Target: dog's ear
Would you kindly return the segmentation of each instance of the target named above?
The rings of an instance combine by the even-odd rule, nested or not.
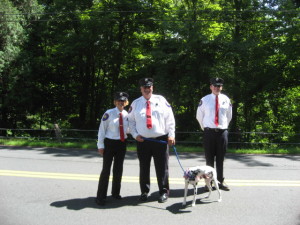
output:
[[[190,177],[190,172],[191,171],[187,170],[184,172],[184,176],[182,176],[186,179]]]

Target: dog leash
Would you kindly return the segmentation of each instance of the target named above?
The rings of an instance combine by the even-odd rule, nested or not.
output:
[[[172,147],[174,151],[178,162],[181,168],[184,173],[185,176],[186,174],[186,173],[183,168],[180,162],[176,147],[174,146],[176,145],[172,145]],[[163,144],[167,144],[167,141],[160,140],[148,138],[142,137],[142,139],[149,141],[155,142]]]
[[[160,143],[163,144],[167,144],[167,141],[160,140],[148,138],[142,137],[143,141],[144,140]]]

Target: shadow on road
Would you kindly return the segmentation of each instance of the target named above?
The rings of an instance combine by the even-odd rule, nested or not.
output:
[[[4,150],[19,151],[17,150],[25,151],[23,150],[34,151],[39,152],[39,154],[48,154],[57,157],[83,157],[88,159],[91,158],[97,158],[102,157],[98,153],[96,149],[95,150],[87,149],[68,149],[60,148],[38,147],[31,147],[9,146],[0,146],[0,152],[2,149]],[[263,162],[264,159],[271,158],[284,158],[293,161],[300,161],[300,155],[258,155],[236,154],[232,154],[229,153],[224,156],[228,159],[238,161],[250,167],[258,167],[256,166],[271,167],[275,165]],[[203,153],[190,153],[180,152],[180,149],[177,149],[179,160],[185,160],[192,159],[196,162],[192,165],[196,165],[205,163],[205,158]],[[125,160],[137,160],[137,153],[134,151],[127,151],[125,158]],[[175,156],[174,150],[170,149],[170,156]]]
[[[117,208],[127,206],[133,206],[138,205],[138,196],[129,196],[127,197],[123,197],[123,199],[121,200],[116,200],[110,197],[107,198],[105,206],[100,206],[95,203],[95,197],[80,198],[64,200],[51,203],[50,206],[54,207],[61,208],[65,207],[70,210],[81,210],[86,208],[105,209]]]
[[[3,149],[14,151],[23,150],[34,151],[39,153],[40,154],[46,154],[51,155],[57,157],[74,157],[79,156],[77,157],[92,158],[97,158],[101,157],[97,151],[98,150],[86,149],[58,148],[42,147],[38,147],[16,146],[0,146],[0,150]],[[179,158],[182,159],[195,159],[199,158],[203,159],[203,153],[181,153],[179,149],[178,150]],[[127,151],[125,158],[127,160],[136,160],[137,158],[137,153],[134,151]],[[175,156],[174,150],[170,149],[170,156]]]
[[[74,210],[81,210],[87,208],[97,208],[97,206],[95,202],[93,197],[87,197],[89,198],[84,198],[72,199],[60,201],[54,202],[49,205],[57,208],[61,208],[66,207],[67,209]]]
[[[251,155],[233,154],[227,154],[226,157],[228,159],[235,160],[245,164],[250,167],[262,166],[265,167],[270,167],[274,166],[274,165],[270,163],[266,163],[259,160],[255,159],[255,156]]]
[[[189,188],[187,195],[187,199],[186,206],[184,206],[182,205],[184,193],[184,189],[181,189],[171,190],[171,198],[178,198],[178,203],[176,203],[167,207],[165,209],[174,214],[179,214],[190,213],[192,212],[192,208],[193,192],[194,192],[193,188]],[[198,189],[196,199],[196,204],[195,208],[198,205],[211,204],[209,203],[218,202],[211,199],[205,199],[205,201],[203,197],[202,200],[199,195],[201,195],[205,193],[205,191],[204,187],[198,187]]]
[[[125,196],[122,200],[118,200],[114,199],[110,196],[107,197],[105,206],[100,206],[95,203],[95,197],[80,198],[70,199],[60,201],[52,202],[50,206],[58,208],[66,208],[70,210],[81,210],[86,208],[103,209],[101,210],[110,209],[123,207],[130,206],[141,206],[146,207],[155,208],[159,210],[167,210],[174,214],[187,213],[191,212],[191,207],[193,194],[193,190],[189,188],[187,199],[187,205],[182,207],[183,195],[184,189],[176,189],[171,191],[170,197],[169,201],[174,198],[178,198],[178,201],[175,203],[164,208],[166,209],[150,204],[157,201],[159,195],[158,192],[154,192],[149,195],[147,202],[139,202],[139,195],[131,196]],[[208,200],[202,201],[199,197],[199,195],[204,193],[204,187],[198,189],[198,194],[196,203],[197,205],[202,204],[209,204],[213,202],[213,200]],[[163,207],[169,203],[158,204]]]

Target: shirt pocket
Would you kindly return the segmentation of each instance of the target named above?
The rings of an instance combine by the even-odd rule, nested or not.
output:
[[[215,105],[210,104],[212,105],[207,105],[205,108],[205,116],[210,117],[214,117],[215,116],[215,112],[216,108]]]
[[[137,123],[142,122],[146,120],[146,110],[145,108],[141,108],[139,109],[134,111],[134,116]]]
[[[119,119],[117,118],[114,119],[110,121],[109,129],[113,132],[118,132],[119,128]]]
[[[224,115],[226,114],[229,108],[229,102],[226,101],[220,104],[220,108],[219,109],[221,114]]]
[[[155,104],[152,108],[152,115],[153,117],[158,119],[163,118],[164,112],[164,111],[163,107],[160,106],[156,104],[156,106]]]
[[[123,121],[123,124],[125,133],[128,133],[129,132],[128,128],[129,130],[129,122],[127,117],[125,117]]]

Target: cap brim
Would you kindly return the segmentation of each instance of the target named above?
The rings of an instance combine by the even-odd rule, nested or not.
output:
[[[118,101],[126,101],[128,99],[125,97],[121,97],[116,99]]]
[[[223,83],[214,83],[211,85],[223,86]]]
[[[151,82],[149,82],[145,84],[140,85],[142,86],[149,87],[153,86],[153,83]]]

